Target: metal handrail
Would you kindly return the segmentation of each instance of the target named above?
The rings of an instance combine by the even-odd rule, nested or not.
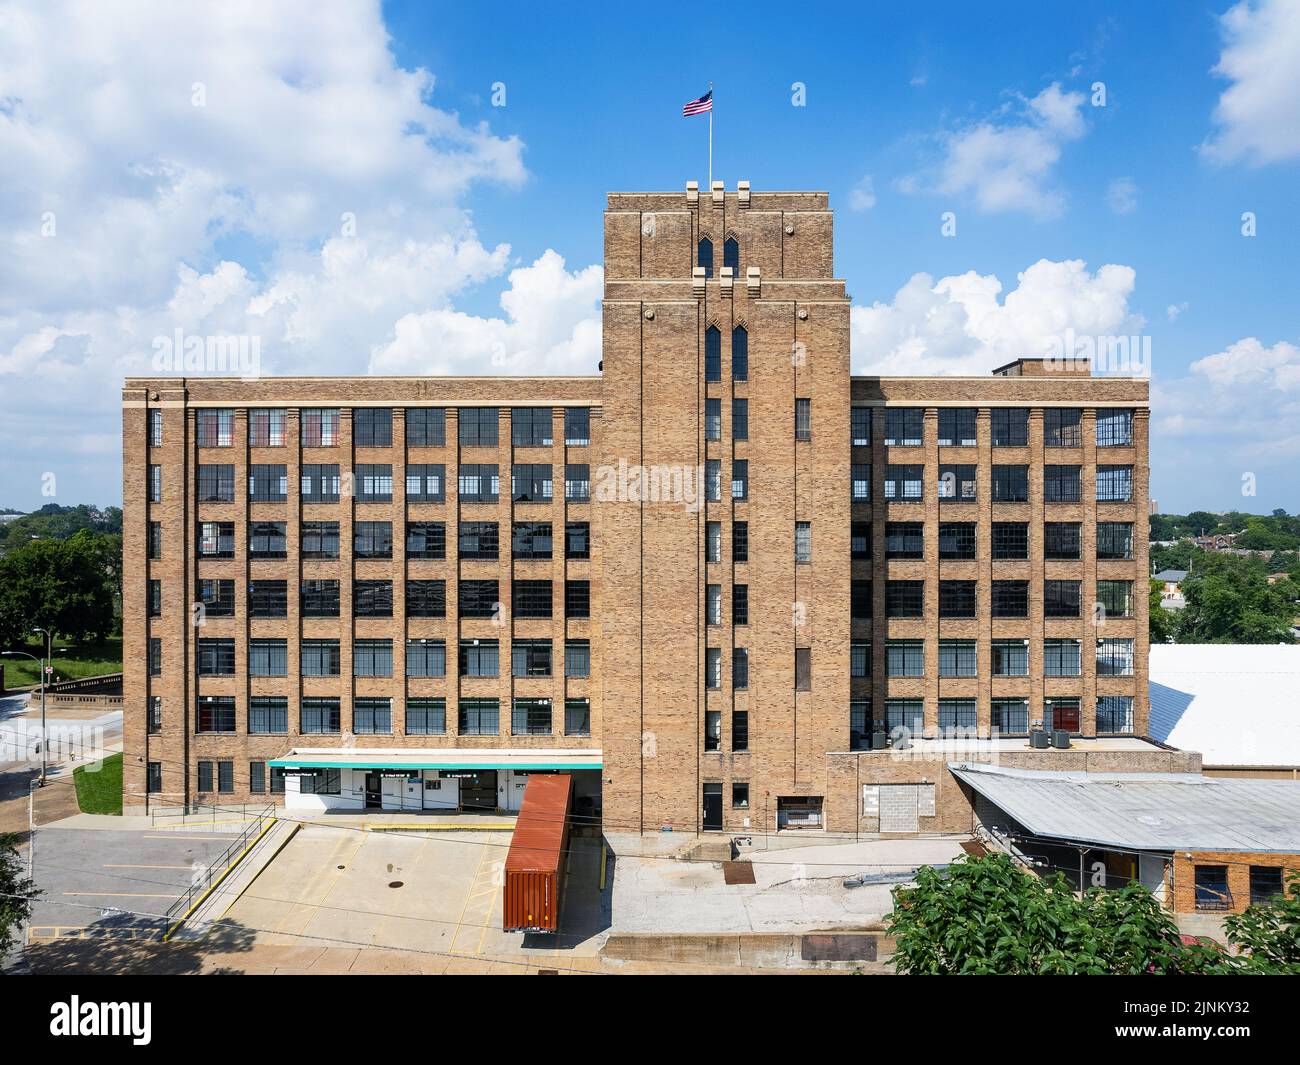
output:
[[[264,829],[266,820],[273,820],[272,807],[268,807],[268,811],[250,824],[217,859],[208,865],[201,877],[194,881],[178,899],[167,909],[165,916],[168,922],[175,920],[179,915],[188,913],[199,898],[213,886],[215,882],[226,874],[235,856],[241,853],[248,847],[250,840]]]
[[[276,808],[274,803],[260,803],[252,804],[239,804],[221,805],[197,804],[193,806],[184,805],[173,807],[150,807],[151,825],[156,826],[162,824],[186,825],[194,822],[217,823],[219,817],[223,815],[245,819],[249,817],[264,817]]]

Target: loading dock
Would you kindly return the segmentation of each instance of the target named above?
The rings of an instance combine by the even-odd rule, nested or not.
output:
[[[445,748],[435,749],[295,749],[268,764],[284,770],[286,808],[309,811],[463,812],[468,813],[519,812],[531,774],[570,772],[573,776],[576,811],[588,822],[599,822],[602,760],[600,750],[469,750]]]

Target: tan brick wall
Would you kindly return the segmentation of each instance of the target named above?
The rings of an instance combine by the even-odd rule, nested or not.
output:
[[[1226,865],[1229,891],[1232,897],[1229,912],[1240,913],[1250,905],[1250,874],[1252,866],[1283,868],[1283,883],[1285,888],[1290,871],[1300,871],[1300,855],[1232,852],[1187,852],[1174,855],[1172,907],[1178,913],[1197,913],[1195,886],[1195,867],[1200,866]]]

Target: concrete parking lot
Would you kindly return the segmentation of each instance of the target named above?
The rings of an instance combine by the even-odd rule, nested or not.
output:
[[[378,947],[474,957],[569,955],[595,956],[608,926],[608,889],[602,897],[598,887],[601,842],[591,839],[573,839],[560,934],[550,936],[502,932],[502,872],[510,840],[510,832],[372,832],[342,824],[314,823],[305,825],[226,913],[227,921],[254,932],[258,944]]]
[[[36,833],[35,880],[42,893],[33,911],[31,934],[32,941],[103,936],[123,938],[156,936],[165,925],[162,915],[200,873],[229,847],[237,832],[166,829],[117,830],[104,828],[84,829],[46,827]]]

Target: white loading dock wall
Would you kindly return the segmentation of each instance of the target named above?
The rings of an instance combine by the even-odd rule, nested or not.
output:
[[[459,808],[460,781],[454,769],[440,770],[411,770],[412,776],[382,776],[381,781],[381,809],[386,811],[455,810]],[[316,811],[331,810],[365,810],[366,775],[374,770],[358,769],[340,769],[340,793],[336,795],[305,793],[301,790],[301,777],[295,774],[285,776],[285,808]],[[521,807],[529,773],[501,768],[497,773],[497,805],[502,810],[517,812]]]

